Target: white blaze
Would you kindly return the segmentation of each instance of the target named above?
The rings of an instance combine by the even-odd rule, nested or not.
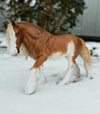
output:
[[[9,54],[14,55],[17,53],[16,45],[16,41],[15,32],[14,32],[12,24],[8,24],[7,29],[7,33],[6,31],[7,36],[7,40],[8,50]]]

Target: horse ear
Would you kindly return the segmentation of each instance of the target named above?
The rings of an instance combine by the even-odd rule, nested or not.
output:
[[[3,23],[5,28],[7,28],[7,25],[9,25],[5,22]]]
[[[11,20],[13,27],[16,26],[15,21]]]

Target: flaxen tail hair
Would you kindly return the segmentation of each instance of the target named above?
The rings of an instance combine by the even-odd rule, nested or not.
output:
[[[81,39],[82,44],[82,48],[80,52],[80,56],[82,57],[84,61],[84,65],[87,73],[87,76],[90,72],[91,68],[91,59],[89,50],[86,46],[84,41]]]

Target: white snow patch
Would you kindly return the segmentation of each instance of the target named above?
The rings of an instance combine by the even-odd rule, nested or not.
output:
[[[6,3],[9,4],[10,0],[6,0]]]
[[[32,3],[31,1],[30,6],[34,6],[36,4],[36,0],[32,0]]]
[[[93,49],[93,47],[97,48],[93,51],[94,55],[99,55],[100,57],[100,42],[86,42],[86,44],[89,49],[89,50]]]
[[[3,46],[7,47],[6,38],[6,34],[2,33],[0,33],[0,40],[1,44],[0,42],[0,47]]]
[[[29,73],[29,68],[33,65],[34,61],[31,59],[27,59],[29,60],[25,62],[23,56],[19,56],[18,58],[14,57],[11,57],[6,54],[2,55],[4,54],[0,55],[0,114],[34,114],[67,114],[65,113],[72,114],[99,114],[100,110],[99,105],[100,107],[100,75],[99,71],[100,63],[100,58],[92,58],[93,65],[93,69],[92,74],[95,78],[92,80],[88,80],[87,78],[83,78],[81,81],[64,86],[62,86],[56,85],[56,82],[62,77],[63,77],[67,68],[67,63],[66,59],[62,59],[54,61],[52,61],[48,60],[44,65],[45,74],[46,74],[48,82],[45,84],[37,88],[37,92],[35,94],[28,96],[24,94],[24,89],[29,77],[30,71]],[[83,70],[83,63],[81,63],[81,59],[79,57],[78,63],[80,63],[81,73],[82,76],[84,76],[85,72],[81,70]],[[38,71],[37,74],[38,76]]]
[[[56,3],[53,7],[56,9],[60,9],[62,7],[58,6],[62,3],[60,2]]]
[[[88,80],[90,79],[85,78],[85,72],[82,59],[78,56],[77,62],[80,66],[81,74],[82,79],[78,82],[69,84],[69,85],[64,86],[56,85],[56,83],[62,76],[63,78],[68,65],[66,59],[62,59],[53,61],[49,60],[44,64],[44,68],[45,74],[47,78],[47,83],[37,88],[37,92],[35,94],[28,96],[24,94],[24,89],[28,80],[30,72],[29,68],[33,67],[34,61],[30,58],[25,62],[23,54],[18,57],[12,57],[5,52],[5,54],[2,49],[1,47],[0,50],[0,60],[0,114],[100,114],[100,63],[100,56],[98,57],[92,57],[92,76],[95,78],[92,80]],[[100,43],[90,42],[85,44],[91,49],[93,45],[94,46],[98,47],[98,51],[100,54]],[[38,75],[38,72],[35,74]]]

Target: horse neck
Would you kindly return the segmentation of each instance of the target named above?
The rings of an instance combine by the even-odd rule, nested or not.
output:
[[[37,38],[39,37],[35,38],[35,39],[28,35],[24,35],[24,41],[23,42],[27,49],[30,55],[34,57],[32,58],[35,58],[35,52],[37,52],[37,46],[39,49],[38,51],[42,51],[41,50],[45,45],[45,43],[48,43],[48,38],[49,40],[51,36],[52,36],[49,32],[45,31],[43,33],[42,32],[40,36],[42,37]]]
[[[29,36],[25,35],[24,37],[24,41],[23,42],[25,46],[26,46],[28,50],[32,50],[30,49],[34,48],[35,44],[35,40],[34,40]]]

